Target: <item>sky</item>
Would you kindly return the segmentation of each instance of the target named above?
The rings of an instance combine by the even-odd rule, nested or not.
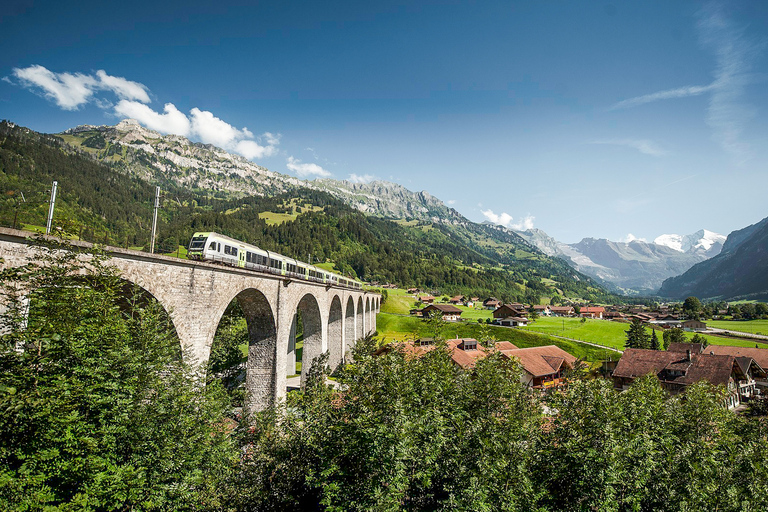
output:
[[[587,237],[624,241],[636,238],[650,241],[664,233],[689,234],[704,228],[724,235],[768,217],[768,86],[768,2],[608,1],[528,1],[228,2],[6,2],[0,6],[0,118],[49,134],[82,124],[111,125],[130,117],[153,129],[220,146],[272,170],[306,179],[325,177],[355,181],[388,180],[416,191],[426,190],[475,222],[487,220],[518,229],[539,228],[562,242],[572,243]]]

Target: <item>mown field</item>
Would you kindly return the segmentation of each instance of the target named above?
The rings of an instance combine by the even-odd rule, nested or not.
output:
[[[752,320],[748,321],[734,320],[707,320],[706,323],[708,327],[712,327],[720,329],[756,334],[768,335],[768,320]]]
[[[577,357],[592,362],[601,361],[611,357],[615,360],[618,355],[616,352],[558,339],[536,333],[505,327],[480,325],[476,322],[450,322],[445,325],[442,335],[447,338],[461,337],[482,338],[482,329],[486,329],[498,341],[509,341],[521,348],[548,345],[556,345]],[[377,317],[377,329],[380,339],[384,342],[398,341],[433,336],[429,324],[419,318],[386,313],[380,313]]]
[[[589,319],[582,323],[580,319],[574,318],[541,317],[527,327],[520,329],[541,333],[558,335],[598,344],[623,350],[629,324],[605,320]],[[703,334],[710,344],[751,347],[755,347],[755,342],[748,340],[732,339]],[[695,334],[687,332],[686,336],[690,338]],[[662,331],[657,331],[657,336],[662,337]]]

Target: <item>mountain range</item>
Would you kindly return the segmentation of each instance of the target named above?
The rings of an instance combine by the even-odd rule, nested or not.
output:
[[[395,183],[380,181],[365,183],[328,179],[305,180],[271,171],[248,160],[211,145],[195,143],[181,136],[163,135],[143,127],[137,121],[126,119],[114,126],[79,126],[55,135],[66,150],[104,165],[126,176],[218,200],[252,196],[271,197],[303,190],[312,190],[328,194],[354,209],[369,215],[395,220],[405,227],[414,227],[424,231],[437,226],[451,241],[509,268],[520,275],[524,268],[548,268],[541,277],[554,270],[566,281],[574,282],[582,280],[589,289],[588,275],[609,290],[628,295],[655,295],[664,280],[681,275],[693,268],[702,273],[700,264],[727,251],[741,254],[736,248],[759,230],[753,226],[731,234],[727,240],[721,235],[704,229],[688,235],[664,234],[649,242],[639,240],[616,242],[603,239],[586,238],[575,244],[567,244],[557,241],[539,229],[517,231],[486,223],[476,224],[426,191],[415,192]],[[679,291],[673,279],[662,291],[672,297]],[[577,272],[556,263],[560,259]]]
[[[555,240],[538,228],[518,232],[523,238],[546,254],[564,259],[576,269],[596,279],[610,289],[621,293],[633,295],[654,295],[665,279],[682,274],[694,265],[718,254],[722,248],[725,236],[706,230],[701,230],[689,235],[664,234],[658,237],[652,242],[637,239],[626,242],[616,242],[605,239],[585,238],[576,244],[566,244]]]

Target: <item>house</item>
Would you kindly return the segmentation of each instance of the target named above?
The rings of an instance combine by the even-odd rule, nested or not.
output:
[[[750,357],[737,358],[731,355],[718,355],[707,353],[697,353],[701,349],[699,344],[679,344],[691,347],[673,347],[673,350],[661,351],[631,348],[624,351],[612,375],[616,389],[625,390],[637,378],[649,374],[655,375],[666,390],[673,394],[681,393],[690,385],[703,380],[715,385],[725,386],[728,394],[724,405],[730,409],[739,405],[743,399],[751,396],[755,389],[754,376],[765,376],[765,370]]]
[[[619,320],[625,318],[625,316],[623,313],[616,311],[610,311],[605,313],[603,318],[609,320]]]
[[[525,348],[507,348],[507,344],[513,346],[510,342],[498,342],[495,347],[506,357],[519,362],[523,368],[524,372],[520,380],[530,388],[542,389],[554,387],[563,384],[562,375],[564,370],[574,368],[577,358],[554,345]]]
[[[451,357],[454,363],[464,369],[472,369],[480,358],[481,359],[487,355],[487,350],[482,345],[478,344],[477,340],[472,338],[446,339],[446,344],[451,354]]]
[[[710,345],[703,349],[704,352],[715,355],[729,355],[735,357],[747,357],[752,359],[762,368],[768,370],[768,349],[762,348],[741,347],[720,345]],[[758,375],[753,375],[757,388],[768,392],[768,378]]]
[[[408,288],[407,291],[408,294],[416,294],[420,292],[419,288]]]
[[[487,309],[495,310],[501,303],[497,299],[493,297],[489,297],[483,301],[483,306]]]
[[[575,314],[574,308],[571,306],[552,306],[550,309],[553,316],[564,317],[569,317]]]
[[[598,319],[602,319],[605,312],[605,307],[596,307],[592,306],[588,307],[586,306],[580,308],[579,316],[586,318]]]
[[[464,300],[464,297],[462,296],[455,296],[449,299],[449,303],[452,304],[456,305],[458,304],[462,304]]]
[[[438,312],[442,313],[442,318],[447,321],[456,321],[460,320],[462,310],[452,305],[440,304],[431,304],[422,310],[422,316],[427,318]]]
[[[707,329],[706,323],[699,320],[687,320],[682,323],[682,328],[686,331],[703,331]]]
[[[512,305],[504,305],[494,310],[493,315],[495,324],[499,325],[512,327],[525,326],[528,324],[528,319],[524,316],[525,312],[521,309],[514,308]]]
[[[435,299],[435,297],[431,295],[422,295],[424,296],[419,296],[419,301],[425,304],[430,304],[434,303]]]
[[[551,316],[552,313],[549,305],[534,305],[533,308],[534,311],[541,316]]]

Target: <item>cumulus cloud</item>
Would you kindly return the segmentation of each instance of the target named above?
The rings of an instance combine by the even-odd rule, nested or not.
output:
[[[310,176],[317,177],[326,177],[331,176],[331,173],[315,163],[303,163],[299,160],[289,155],[287,162],[287,168],[295,173],[301,178]]]
[[[61,108],[67,110],[75,110],[90,100],[99,82],[94,77],[78,73],[55,73],[40,65],[33,65],[26,68],[13,68],[13,76],[17,78],[22,86],[42,93],[46,97],[52,100]]]
[[[136,119],[141,125],[164,134],[173,134],[194,138],[204,143],[212,144],[250,159],[267,157],[277,154],[281,136],[267,131],[258,138],[246,127],[238,129],[210,112],[196,108],[191,109],[189,115],[182,112],[172,103],[166,103],[162,112],[158,112],[148,105],[151,101],[149,90],[145,85],[122,77],[112,76],[101,70],[92,75],[77,73],[55,73],[40,65],[33,65],[26,68],[14,68],[13,75],[21,86],[40,92],[65,110],[75,110],[87,103],[91,102],[103,110],[110,111],[119,117]],[[100,91],[112,92],[119,100],[116,104],[101,95],[95,95]]]
[[[669,153],[652,141],[645,139],[634,139],[626,138],[624,139],[612,139],[591,141],[592,144],[602,144],[622,146],[632,148],[644,154],[659,157]]]
[[[620,242],[629,243],[633,241],[647,242],[648,241],[644,238],[640,238],[635,236],[631,233],[628,233],[624,238],[620,239]]]
[[[122,100],[114,107],[114,111],[119,117],[131,118],[150,129],[166,134],[170,133],[178,135],[187,136],[191,135],[191,124],[187,116],[170,103],[165,104],[163,114],[158,113],[148,106],[135,101]]]
[[[56,73],[40,65],[33,65],[25,68],[13,68],[13,75],[23,87],[39,92],[56,103],[60,107],[66,110],[75,110],[92,100],[98,104],[104,104],[105,100],[95,97],[96,91],[111,91],[121,99],[134,100],[143,103],[150,103],[147,87],[142,84],[119,77],[109,75],[103,70],[97,71],[95,75],[91,75],[80,73]]]
[[[523,231],[534,228],[535,216],[528,215],[517,222],[514,222],[514,218],[506,212],[499,214],[494,213],[491,209],[480,211],[490,222],[515,230]]]
[[[355,183],[368,183],[374,180],[376,178],[372,175],[368,174],[362,175],[358,175],[353,173],[349,175],[348,181]]]
[[[148,88],[144,85],[140,83],[128,80],[122,77],[110,76],[103,70],[98,70],[96,73],[99,83],[100,88],[113,91],[119,98],[129,100],[135,100],[144,103],[148,103],[151,101],[148,93]]]

